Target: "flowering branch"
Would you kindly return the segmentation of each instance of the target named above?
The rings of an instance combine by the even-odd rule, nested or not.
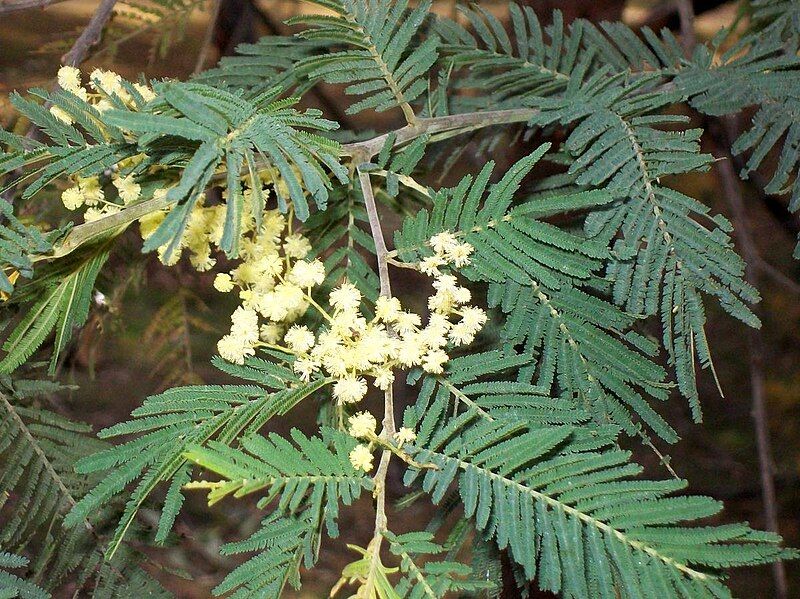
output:
[[[388,528],[385,506],[386,502],[386,479],[392,452],[387,447],[382,451],[380,463],[374,478],[374,495],[376,503],[375,525],[373,538],[370,544],[371,560],[366,586],[366,597],[372,596],[374,591],[375,577],[381,565],[380,550],[384,533]],[[388,272],[387,249],[373,192],[369,173],[358,171],[359,181],[376,250],[377,265],[380,283],[380,295],[391,298],[391,286]],[[393,385],[389,384],[384,393],[384,414],[381,438],[385,443],[390,443],[396,431],[393,401]],[[371,156],[367,154],[368,150],[353,155],[355,161],[362,157],[368,160]]]
[[[328,296],[335,313],[331,316],[315,302],[309,291],[326,278],[322,262],[303,260],[311,248],[306,238],[292,231],[293,215],[290,210],[288,218],[273,210],[269,224],[262,225],[271,232],[262,236],[250,223],[240,233],[250,243],[244,263],[229,273],[218,273],[213,286],[221,292],[233,291],[238,285],[241,304],[231,316],[231,332],[220,339],[217,346],[221,358],[240,365],[261,346],[296,355],[292,369],[306,381],[319,368],[335,376],[333,395],[340,404],[357,402],[367,391],[366,381],[358,375],[375,376],[376,386],[384,390],[384,412],[380,434],[376,434],[373,416],[368,445],[357,445],[348,456],[355,469],[371,470],[373,445],[382,453],[373,481],[376,506],[374,532],[369,548],[365,593],[371,597],[384,571],[380,557],[383,537],[388,530],[386,507],[386,483],[390,461],[394,454],[414,468],[437,468],[432,464],[420,464],[400,448],[414,437],[413,430],[396,428],[393,399],[391,361],[406,366],[420,366],[428,372],[441,373],[448,356],[443,348],[449,341],[457,346],[470,342],[486,319],[481,309],[463,307],[470,299],[469,290],[457,286],[455,277],[438,271],[440,266],[466,264],[473,247],[458,242],[454,234],[445,231],[430,240],[434,255],[425,259],[418,268],[433,278],[436,294],[428,300],[433,314],[425,330],[417,331],[421,319],[415,314],[403,312],[399,301],[392,297],[388,266],[390,257],[380,220],[370,175],[360,168],[387,144],[388,134],[365,142],[344,146],[342,154],[350,157],[362,194],[376,252],[380,289],[375,318],[369,323],[358,315],[361,295],[356,287],[346,281]],[[70,252],[87,241],[120,231],[135,220],[149,219],[141,234],[149,238],[171,202],[166,194],[121,210],[117,213],[74,229],[49,258]],[[527,110],[493,111],[419,120],[398,130],[392,143],[402,145],[423,134],[451,135],[494,124],[529,120],[534,111]],[[203,271],[213,266],[209,242],[224,235],[220,206],[196,207],[203,218],[195,219],[184,235],[196,267]],[[360,347],[355,340],[372,333],[371,342],[395,348],[367,360],[369,368],[332,358],[331,352]],[[297,325],[284,329],[310,304],[331,322],[331,330],[317,337],[306,327]],[[448,321],[451,314],[461,318],[457,325]],[[351,424],[351,434],[359,439],[358,427]],[[259,327],[259,316],[267,317],[268,323]],[[369,420],[363,415],[354,417],[354,421]],[[286,345],[275,343],[282,336]],[[387,358],[396,351],[393,361]]]
[[[435,134],[454,135],[490,126],[528,121],[538,112],[533,109],[512,109],[508,110],[485,111],[438,117],[418,119],[415,125],[408,125],[394,131],[360,142],[342,145],[342,155],[352,157],[354,162],[367,162],[380,151],[391,134],[395,135],[394,146],[401,146],[425,134]],[[55,246],[52,253],[34,257],[33,262],[61,258],[85,244],[101,237],[106,233],[125,226],[145,215],[168,208],[173,202],[162,196],[129,206],[114,214],[76,226]]]
[[[173,202],[164,195],[132,205],[117,212],[72,228],[66,236],[54,246],[53,252],[49,254],[31,257],[33,262],[56,259],[66,256],[85,244],[90,243],[101,238],[106,234],[117,229],[122,229],[132,222],[137,220],[146,215],[168,208]]]

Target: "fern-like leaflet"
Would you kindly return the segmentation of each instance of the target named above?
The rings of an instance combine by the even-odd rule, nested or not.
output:
[[[15,295],[14,302],[33,302],[26,314],[18,323],[3,345],[7,354],[0,363],[0,372],[10,373],[26,361],[41,346],[51,333],[55,332],[54,347],[50,364],[50,374],[55,373],[59,358],[72,335],[73,329],[84,324],[88,316],[94,286],[100,270],[108,257],[108,250],[101,250],[82,254],[73,259],[48,268],[34,281],[22,286]]]
[[[185,454],[190,461],[220,476],[222,481],[191,483],[192,488],[209,488],[209,500],[212,504],[229,495],[239,497],[253,493],[263,494],[258,506],[265,507],[276,502],[273,513],[262,522],[262,528],[247,540],[223,547],[224,554],[256,550],[262,552],[232,572],[214,591],[221,594],[239,587],[233,597],[246,597],[257,592],[260,596],[277,598],[287,580],[299,588],[298,569],[302,560],[309,569],[316,562],[319,531],[323,526],[331,538],[339,535],[337,520],[340,502],[349,506],[363,491],[372,489],[372,480],[352,467],[347,455],[355,444],[351,437],[330,429],[322,429],[322,436],[309,438],[295,429],[291,433],[292,443],[277,435],[247,437],[242,440],[240,450],[215,442],[202,446],[189,446]]]
[[[32,565],[37,582],[54,571],[53,586],[74,570],[98,597],[164,593],[138,569],[127,569],[138,512],[165,486],[155,541],[166,542],[189,488],[208,489],[211,503],[227,497],[261,496],[259,507],[270,512],[250,538],[224,546],[223,553],[256,553],[221,582],[215,592],[239,598],[280,596],[287,584],[299,587],[301,568],[315,565],[323,533],[336,537],[339,505],[352,503],[365,490],[373,491],[377,513],[371,543],[342,572],[343,583],[362,584],[359,596],[441,598],[445,593],[483,591],[470,569],[453,561],[470,540],[477,574],[497,581],[498,551],[506,551],[520,586],[535,580],[539,587],[569,597],[729,597],[722,585],[723,569],[797,557],[777,537],[742,525],[703,527],[682,524],[717,515],[719,503],[682,494],[686,482],[640,480],[642,468],[620,447],[619,433],[677,441],[677,433],[650,404],[667,399],[674,384],[701,418],[695,366],[712,367],[704,304],[710,299],[747,325],[759,325],[750,307],[759,294],[744,280],[744,263],[733,250],[728,221],[674,188],[669,178],[709,170],[714,158],[701,151],[702,132],[676,106],[690,106],[704,115],[735,114],[756,107],[752,126],[731,149],[744,155],[743,177],[777,159],[764,192],[798,196],[797,8],[784,0],[754,0],[751,29],[723,51],[731,30],[688,55],[670,33],[563,19],[557,11],[545,27],[531,8],[509,7],[509,27],[481,7],[464,10],[460,24],[430,14],[431,3],[404,0],[315,0],[324,14],[304,14],[288,22],[303,27],[294,38],[271,36],[188,82],[156,82],[147,88],[114,79],[124,92],[33,90],[11,102],[42,131],[42,142],[3,132],[2,191],[19,190],[27,202],[62,177],[87,177],[122,199],[122,187],[135,181],[137,197],[100,221],[41,235],[5,204],[0,232],[1,291],[16,306],[33,306],[10,333],[0,371],[12,372],[31,357],[55,329],[54,373],[73,327],[85,321],[95,280],[111,243],[132,222],[166,210],[166,218],[144,244],[170,263],[186,244],[186,226],[199,204],[225,203],[209,241],[234,260],[260,244],[285,269],[260,288],[237,268],[214,281],[220,291],[239,288],[248,319],[246,336],[234,318],[226,354],[232,360],[260,352],[241,366],[216,361],[217,367],[243,381],[230,386],[192,385],[150,396],[132,417],[101,432],[102,437],[125,437],[117,447],[98,442],[91,456],[76,448],[84,431],[50,413],[6,400],[0,453],[14,464],[2,481],[14,493],[0,508],[24,511],[1,533],[12,551],[23,550],[31,535],[55,522],[60,534],[49,540],[84,538],[94,519],[119,521],[104,555],[126,567],[116,578],[95,546],[70,558],[44,558]],[[434,287],[454,294],[449,314],[483,323],[487,314],[456,307],[483,291],[493,314],[470,354],[457,356],[444,333],[425,329],[443,349],[429,351],[408,384],[420,383],[416,401],[405,413],[404,427],[395,431],[389,341],[356,335],[346,341],[385,346],[388,372],[344,368],[345,379],[299,347],[331,339],[344,302],[359,303],[366,322],[383,310],[386,321],[419,317],[397,313],[390,297],[378,306],[378,289],[389,292],[391,268],[455,268],[474,284],[471,291],[435,272]],[[455,135],[500,124],[525,123],[519,131],[528,142],[534,134],[556,139],[515,163],[492,186],[494,163],[450,188],[434,190],[419,167],[434,150],[453,169],[464,150],[432,145]],[[323,80],[358,98],[347,113],[401,108],[407,123],[398,130],[365,140],[314,111],[295,109],[301,95]],[[342,430],[349,414],[348,400],[368,389],[362,374],[386,392],[383,429],[371,413],[348,418],[349,434],[323,426],[318,437],[292,431],[290,440],[261,430],[272,418],[317,395],[329,399],[327,386],[341,403],[324,402],[320,420]],[[441,507],[426,532],[390,533],[386,515],[387,466],[396,457],[408,464],[409,501],[426,493]],[[307,299],[317,312],[296,317],[311,329],[286,331],[290,323],[260,323],[259,302],[281,298],[266,288],[293,276],[319,286]],[[270,182],[292,243],[260,238]],[[405,217],[387,257],[376,199]],[[40,498],[36,483],[74,476],[53,454],[58,451],[89,480],[76,492],[69,485],[45,482],[45,492],[72,499]],[[540,159],[555,165],[557,173],[523,186]],[[475,136],[479,155],[499,151],[500,135]],[[169,337],[145,336],[160,361]],[[33,276],[33,263],[49,260],[32,281],[12,288],[19,275]],[[660,341],[644,335],[645,321],[660,320]],[[195,465],[219,478],[191,482]],[[437,533],[456,521],[444,546],[434,542]],[[444,292],[428,305],[433,311],[449,301]],[[319,258],[325,268],[290,261]],[[346,279],[336,301],[327,294]]]
[[[43,254],[50,251],[51,245],[47,239],[37,228],[27,226],[14,215],[12,206],[4,199],[0,199],[0,213],[5,221],[0,226],[0,270],[0,293],[10,295],[14,288],[13,282],[20,276],[31,278],[33,274],[33,263],[31,259],[31,254]]]
[[[151,365],[150,378],[158,381],[157,391],[182,385],[199,384],[203,381],[196,371],[192,356],[193,334],[196,331],[210,332],[215,330],[204,318],[210,311],[209,307],[198,297],[186,291],[181,290],[172,297],[154,313],[143,335],[143,344],[147,349],[147,362]]]
[[[429,410],[420,422],[418,438],[414,443],[415,459],[436,464],[437,470],[409,470],[404,480],[409,485],[422,476],[422,488],[438,503],[456,480],[466,514],[486,537],[494,538],[501,549],[508,548],[513,559],[523,567],[527,580],[537,579],[540,588],[569,597],[615,597],[674,596],[679,597],[730,596],[713,569],[767,562],[787,553],[777,545],[777,536],[752,530],[746,525],[688,528],[678,523],[712,516],[720,510],[719,503],[705,497],[668,496],[685,487],[685,481],[644,481],[633,478],[641,469],[629,461],[630,453],[614,448],[613,440],[577,435],[570,426],[540,428],[509,420],[485,421],[471,408],[456,418],[442,418],[440,410]]]
[[[638,335],[628,333],[635,320],[604,300],[580,290],[582,285],[591,291],[603,266],[612,260],[603,242],[566,232],[539,219],[544,216],[611,204],[615,196],[601,190],[535,199],[512,207],[513,198],[523,178],[546,150],[546,145],[511,168],[499,182],[486,191],[493,164],[489,163],[474,180],[466,176],[456,188],[437,192],[431,212],[422,209],[413,219],[407,219],[394,240],[400,258],[409,262],[430,251],[424,241],[442,231],[456,232],[476,248],[474,260],[462,273],[472,280],[489,282],[489,302],[510,315],[504,333],[508,344],[524,344],[528,358],[539,357],[537,369],[531,364],[520,371],[521,382],[533,382],[547,393],[556,385],[568,402],[573,395],[579,407],[601,422],[611,419],[632,434],[639,430],[634,417],[638,416],[664,439],[677,440],[674,430],[643,400],[642,391],[649,397],[666,400],[665,372],[652,358],[655,348]]]
[[[305,15],[288,20],[289,24],[301,24],[313,27],[300,33],[301,37],[335,46],[343,45],[346,49],[312,56],[299,62],[296,67],[313,79],[322,79],[330,83],[347,84],[346,93],[365,96],[362,100],[348,107],[347,112],[354,113],[367,109],[382,111],[399,106],[410,124],[417,121],[410,103],[417,99],[427,88],[426,74],[437,59],[438,37],[430,36],[412,50],[411,43],[428,16],[431,2],[426,0],[407,13],[408,1],[402,0],[393,3],[369,0],[313,0],[319,5],[334,12],[336,16],[322,15]]]
[[[259,359],[252,359],[244,366],[229,365],[219,360],[215,362],[221,369],[258,384],[246,385],[177,387],[151,397],[133,412],[134,420],[118,424],[100,432],[103,438],[135,434],[133,439],[80,460],[77,465],[78,472],[87,473],[111,470],[108,476],[82,499],[67,516],[66,525],[74,526],[111,498],[125,491],[131,482],[138,480],[110,544],[109,554],[113,555],[141,507],[155,489],[163,482],[169,483],[156,534],[156,541],[164,543],[184,500],[182,487],[189,482],[191,465],[185,457],[186,448],[204,444],[214,439],[223,444],[232,444],[241,436],[247,436],[256,432],[273,416],[285,414],[298,403],[328,384],[328,379],[316,379],[304,384],[285,366]]]
[[[48,599],[51,595],[34,584],[19,577],[11,571],[27,567],[29,560],[24,557],[1,551],[0,552],[0,597],[7,599],[12,599],[16,597],[23,599]]]
[[[38,103],[15,95],[12,100],[17,108],[49,136],[53,145],[43,145],[32,150],[17,150],[4,155],[0,165],[0,175],[22,167],[41,166],[9,183],[8,187],[28,182],[22,198],[29,198],[61,175],[74,174],[86,177],[100,174],[122,161],[144,153],[144,159],[124,169],[126,175],[133,174],[146,185],[148,168],[158,167],[171,173],[175,178],[167,194],[151,210],[173,206],[168,216],[144,245],[144,252],[160,248],[168,259],[178,249],[190,214],[219,167],[224,165],[227,172],[227,221],[221,247],[229,256],[238,256],[238,226],[241,221],[243,197],[239,171],[246,170],[245,179],[251,188],[262,188],[256,165],[258,156],[264,156],[262,167],[273,169],[284,181],[298,218],[305,220],[310,212],[303,188],[309,192],[319,207],[324,208],[331,183],[324,174],[325,166],[344,181],[346,174],[338,159],[339,145],[309,131],[331,131],[337,124],[321,118],[319,111],[311,110],[301,113],[294,109],[295,98],[278,99],[282,89],[273,88],[248,101],[234,94],[197,83],[164,83],[156,86],[158,97],[146,103],[132,86],[128,85],[130,95],[138,101],[132,106],[124,104],[116,95],[107,96],[113,107],[102,114],[92,105],[68,92],[31,91],[64,111],[80,129],[56,119]],[[252,212],[258,220],[263,210],[264,196],[254,192]],[[278,205],[286,210],[286,199],[278,191]],[[169,177],[162,172],[156,177],[162,186]]]
[[[387,531],[384,536],[388,539],[391,553],[400,558],[400,569],[405,577],[395,586],[399,596],[411,599],[439,599],[453,592],[465,592],[474,593],[492,586],[486,582],[473,578],[471,568],[458,562],[444,560],[432,561],[429,556],[445,553],[445,548],[435,542],[432,534],[428,532],[414,532],[397,535]]]
[[[31,582],[18,583],[19,597],[42,597],[50,594],[35,591],[33,582],[47,589],[56,589],[69,575],[94,599],[109,599],[127,591],[146,593],[154,598],[171,596],[140,567],[141,555],[127,546],[122,549],[113,561],[106,561],[98,544],[100,540],[98,530],[116,516],[115,505],[106,505],[89,515],[72,528],[63,526],[65,515],[99,480],[76,474],[74,468],[76,461],[90,454],[107,449],[107,444],[92,437],[90,426],[69,420],[52,412],[30,405],[32,399],[61,390],[59,386],[50,382],[21,379],[12,382],[4,378],[4,389],[0,396],[0,457],[4,465],[0,486],[0,515],[4,523],[0,535],[0,547],[38,552],[29,567]],[[14,578],[6,580],[13,589]],[[6,574],[0,571],[0,583]]]
[[[645,29],[642,41],[623,25],[603,25],[603,31],[581,20],[567,32],[558,14],[544,31],[532,11],[511,10],[518,46],[513,48],[503,27],[490,14],[471,13],[470,21],[478,37],[445,21],[441,28],[455,64],[472,69],[474,79],[494,81],[489,93],[500,93],[495,102],[504,107],[528,106],[539,110],[529,124],[544,127],[556,125],[572,129],[562,148],[572,156],[569,172],[580,187],[603,187],[623,201],[595,211],[585,220],[588,237],[616,241],[613,247],[615,260],[608,262],[608,275],[614,280],[613,301],[633,314],[661,315],[664,347],[668,352],[680,390],[689,400],[696,420],[701,417],[695,378],[695,356],[705,368],[713,366],[705,335],[705,310],[701,295],[713,296],[726,311],[753,327],[759,324],[748,305],[760,297],[743,279],[745,265],[732,248],[729,222],[721,216],[708,216],[708,208],[660,183],[665,176],[707,169],[712,158],[700,152],[698,129],[674,129],[687,121],[685,117],[663,114],[672,105],[701,94],[724,79],[710,73],[710,63],[687,67],[677,43],[668,33],[662,39]],[[539,78],[521,78],[529,70],[539,70]],[[469,76],[464,84],[471,87]]]

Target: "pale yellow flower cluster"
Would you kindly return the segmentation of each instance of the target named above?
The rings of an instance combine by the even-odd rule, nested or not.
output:
[[[416,435],[413,430],[407,427],[401,427],[394,435],[394,440],[399,444],[397,445],[402,445],[413,442],[416,438]]]
[[[446,348],[469,344],[487,320],[482,308],[467,305],[471,298],[469,290],[458,285],[456,277],[442,271],[441,267],[457,267],[466,265],[473,250],[469,244],[461,243],[450,233],[439,234],[429,241],[434,251],[435,268],[419,267],[433,277],[434,294],[427,300],[430,314],[424,327],[420,315],[404,310],[398,298],[380,296],[374,305],[374,317],[367,319],[362,310],[363,296],[355,284],[345,281],[329,293],[326,310],[313,299],[311,291],[325,281],[325,271],[321,261],[306,259],[312,247],[304,236],[291,231],[291,222],[276,210],[265,212],[262,230],[242,239],[241,263],[229,272],[217,274],[213,285],[221,292],[238,291],[242,304],[233,314],[231,331],[218,342],[218,351],[225,361],[241,364],[260,346],[278,350],[294,356],[293,369],[304,380],[309,381],[316,373],[332,380],[333,396],[340,405],[353,404],[362,400],[369,390],[368,378],[377,389],[387,390],[394,381],[394,369],[419,367],[429,373],[441,374],[449,358]],[[376,446],[387,443],[377,438],[375,418],[367,412],[361,412],[349,418],[350,435],[367,442],[354,447],[349,456],[354,468],[369,472],[373,467],[373,452]],[[295,322],[311,307],[325,320],[317,332]],[[415,439],[415,432],[402,427],[393,437],[394,451]]]
[[[368,412],[364,411],[350,416],[348,420],[348,432],[352,437],[368,442],[364,444],[358,444],[349,454],[350,461],[354,468],[368,472],[373,469],[373,457],[372,452],[374,447],[383,442],[378,439],[376,431],[377,422],[373,415]],[[416,439],[416,434],[409,427],[403,427],[394,433],[393,438],[397,450]]]
[[[294,370],[307,381],[314,373],[319,372],[335,380],[333,391],[334,397],[342,404],[355,403],[363,398],[369,388],[364,377],[372,378],[375,387],[386,390],[394,379],[393,369],[419,367],[428,372],[440,374],[449,357],[445,350],[448,345],[457,346],[470,342],[486,320],[485,312],[479,308],[463,306],[469,299],[469,292],[456,284],[454,276],[441,274],[433,280],[436,293],[429,300],[431,314],[426,325],[422,326],[422,317],[412,312],[404,311],[398,299],[381,296],[375,304],[375,317],[368,321],[361,311],[362,296],[360,291],[349,282],[345,282],[330,293],[328,301],[333,313],[325,314],[327,325],[316,335],[303,326],[294,325],[287,333],[284,341],[288,350],[295,355]],[[303,339],[301,344],[294,339]]]
[[[359,444],[354,447],[349,454],[349,459],[353,467],[358,470],[362,470],[365,472],[370,472],[373,468],[373,456],[371,450],[367,445]]]
[[[222,293],[237,290],[242,303],[242,308],[264,322],[260,325],[256,322],[254,330],[256,334],[249,337],[239,334],[233,326],[230,333],[217,344],[221,356],[230,362],[241,363],[256,345],[273,345],[282,340],[287,345],[283,349],[291,353],[301,353],[309,350],[315,342],[314,335],[304,327],[289,327],[304,314],[312,302],[310,290],[324,282],[325,270],[320,260],[305,260],[312,247],[303,235],[291,232],[289,219],[277,210],[264,211],[261,227],[257,233],[254,229],[254,220],[248,215],[243,218],[246,235],[241,240],[239,257],[242,261],[229,272],[217,274],[213,286]]]
[[[119,198],[123,201],[123,204],[127,205],[138,200],[141,194],[141,186],[137,183],[132,175],[122,177],[116,176],[118,177],[113,178],[112,183],[117,189]]]
[[[259,340],[258,315],[254,310],[240,306],[231,314],[232,325],[229,333],[219,340],[218,349],[220,356],[227,360],[239,363],[243,363],[245,357],[255,355],[255,347]]]
[[[201,272],[209,271],[217,262],[212,256],[213,249],[212,244],[220,244],[224,227],[226,210],[224,205],[203,206],[204,196],[201,196],[190,215],[178,248],[168,258],[165,253],[166,245],[158,249],[158,255],[161,262],[169,266],[176,264],[180,258],[184,249],[188,250],[190,262],[195,269]],[[167,211],[161,211],[146,215],[140,219],[140,229],[143,239],[149,238],[166,217]],[[168,189],[155,191],[154,198],[159,198],[167,193]]]
[[[430,238],[428,243],[434,251],[434,255],[423,259],[420,263],[420,270],[426,274],[437,277],[440,273],[439,268],[450,264],[456,268],[462,268],[470,263],[470,256],[474,250],[472,245],[465,242],[461,243],[455,234],[449,231],[444,231]]]
[[[64,66],[59,69],[57,76],[58,85],[64,90],[72,93],[91,106],[100,113],[112,107],[112,103],[108,100],[107,96],[115,96],[130,107],[134,107],[133,98],[122,82],[122,78],[116,73],[100,69],[93,70],[89,76],[90,86],[96,93],[91,93],[81,84],[81,72],[78,68],[70,66]],[[73,116],[58,106],[52,106],[49,111],[56,118],[68,124],[72,124],[74,120]],[[144,101],[148,102],[156,97],[155,93],[147,86],[133,82],[132,87],[139,93]]]
[[[68,210],[76,210],[84,206],[91,207],[95,207],[106,199],[104,193],[99,181],[99,177],[77,177],[77,185],[67,189],[63,192],[61,198],[64,205]]]
[[[304,260],[312,248],[306,238],[289,230],[289,222],[277,211],[268,211],[259,234],[243,240],[240,264],[228,273],[217,274],[214,284],[219,291],[229,292],[238,287],[243,308],[267,321],[259,327],[260,339],[235,334],[234,330],[219,343],[220,354],[227,360],[241,364],[254,347],[261,343],[294,355],[293,369],[304,380],[309,380],[316,372],[333,380],[333,395],[341,405],[359,402],[368,392],[367,378],[371,378],[375,387],[384,390],[394,381],[394,369],[420,367],[429,373],[440,374],[449,358],[445,347],[469,344],[486,321],[486,313],[480,308],[466,305],[470,300],[470,291],[457,284],[456,278],[437,269],[433,273],[434,294],[427,301],[431,313],[424,327],[418,314],[404,310],[398,298],[380,296],[375,305],[375,316],[368,320],[361,311],[362,295],[356,286],[346,281],[328,294],[330,313],[312,300],[311,291],[325,280],[324,266],[317,260]],[[467,264],[472,249],[442,234],[430,241],[442,265]],[[317,333],[295,323],[305,312],[312,305],[326,321]]]
[[[375,436],[377,423],[375,418],[370,412],[362,411],[349,417],[348,422],[349,427],[348,431],[350,435],[356,438],[369,438]]]
[[[65,190],[61,197],[64,206],[71,211],[86,207],[84,218],[87,223],[118,212],[125,206],[136,201],[141,197],[141,187],[132,175],[121,176],[119,173],[143,160],[145,155],[139,155],[124,160],[115,166],[110,181],[116,189],[120,203],[106,199],[102,183],[97,176],[89,177],[74,176],[75,185]],[[72,93],[101,113],[112,106],[107,96],[114,96],[133,108],[133,98],[124,85],[120,76],[113,72],[97,69],[90,74],[90,85],[94,92],[89,91],[81,84],[81,71],[75,67],[65,66],[58,71],[57,79],[59,86],[64,90]],[[68,124],[72,124],[74,120],[70,114],[58,106],[50,106],[50,112],[58,119]],[[135,82],[132,86],[146,101],[154,99],[156,94],[148,87]]]
[[[159,248],[158,252],[160,261],[169,266],[174,265],[182,256],[184,250],[188,250],[190,262],[195,269],[201,272],[207,271],[215,266],[216,260],[212,255],[219,248],[224,232],[227,208],[225,204],[205,206],[205,194],[201,194],[190,215],[178,248],[168,258],[165,254],[166,245]],[[248,287],[246,279],[257,279],[260,272],[256,265],[258,258],[277,253],[275,236],[280,235],[285,226],[285,217],[277,210],[266,211],[263,215],[261,233],[257,236],[255,232],[255,220],[251,211],[251,203],[244,202],[240,232],[240,256],[245,259],[238,272],[219,274],[214,284],[219,291],[228,292],[235,288],[234,278],[245,291]],[[139,220],[141,234],[144,240],[149,238],[163,221],[169,212],[165,210],[147,214]],[[170,189],[159,189],[153,194],[153,198],[157,199],[167,194]],[[123,200],[127,190],[123,184],[116,185]],[[270,190],[264,186],[262,193],[267,196]]]
[[[366,324],[351,314],[346,320],[355,338],[336,345],[334,352],[322,357],[318,366],[313,355],[319,344],[298,359],[294,367],[307,377],[318,367],[334,375],[328,362],[335,359],[347,361],[348,353],[354,350],[356,358],[363,357],[363,362],[351,369],[345,368],[346,377],[338,379],[334,387],[334,395],[342,403],[360,400],[367,391],[366,383],[358,374],[375,376],[375,386],[386,389],[393,379],[392,368],[420,366],[427,372],[440,374],[449,358],[444,347],[471,343],[488,318],[481,308],[465,305],[472,299],[469,290],[458,285],[456,277],[442,272],[441,268],[447,266],[458,268],[468,265],[474,248],[468,243],[460,242],[453,233],[446,231],[431,238],[428,242],[435,254],[422,260],[418,266],[421,271],[433,277],[434,294],[427,300],[431,313],[427,327],[420,328],[421,320],[418,315],[403,311],[398,298],[379,297],[375,307],[375,318]],[[375,418],[367,412],[361,412],[349,417],[349,434],[368,443],[357,445],[348,455],[354,468],[369,472],[373,467],[373,451],[378,441]],[[330,303],[334,308],[333,323],[346,308],[354,311],[361,302],[356,288],[345,284],[331,294]],[[394,434],[393,441],[400,447],[415,440],[416,436],[413,430],[403,427]],[[378,363],[372,363],[368,356],[378,356]],[[451,322],[454,315],[461,318],[458,322]],[[367,343],[374,343],[374,347],[360,347]]]
[[[86,177],[75,176],[76,184],[62,192],[61,199],[65,207],[70,210],[77,210],[85,206],[84,218],[85,222],[91,222],[103,217],[119,212],[124,206],[138,200],[141,194],[141,188],[132,175],[122,176],[115,172],[111,176],[111,182],[117,190],[117,195],[122,204],[107,199],[98,176]],[[132,164],[142,159],[142,155],[120,162],[121,167]]]

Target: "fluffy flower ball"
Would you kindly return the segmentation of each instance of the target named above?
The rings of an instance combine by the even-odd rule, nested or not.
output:
[[[333,393],[335,398],[342,404],[354,403],[359,401],[367,394],[367,384],[365,380],[359,377],[351,376],[337,380],[334,386]]]
[[[302,260],[298,260],[294,265],[288,276],[289,281],[302,288],[309,288],[320,285],[325,280],[325,270],[323,265],[318,259],[311,262]]]
[[[402,427],[394,434],[394,438],[398,445],[403,445],[412,442],[416,439],[416,435],[413,430],[407,427]]]
[[[306,352],[315,344],[315,335],[305,326],[293,325],[286,333],[284,340],[290,350],[300,353]]]
[[[71,66],[62,66],[57,73],[57,78],[58,84],[63,90],[75,93],[81,88],[80,71],[78,68]]]
[[[353,284],[346,282],[330,293],[329,301],[332,306],[346,312],[354,311],[358,309],[361,301],[361,293]]]
[[[362,411],[349,417],[348,422],[350,435],[356,438],[363,438],[375,435],[377,424],[375,417],[370,412]]]
[[[356,470],[362,470],[365,472],[370,472],[373,468],[373,456],[367,445],[357,445],[349,454],[349,461]]]
[[[71,210],[75,210],[84,204],[84,200],[83,195],[78,187],[72,187],[67,189],[62,193],[61,198],[62,202],[67,209]]]
[[[234,287],[234,284],[231,277],[229,273],[218,273],[215,278],[213,284],[215,289],[219,291],[224,293],[232,291]]]

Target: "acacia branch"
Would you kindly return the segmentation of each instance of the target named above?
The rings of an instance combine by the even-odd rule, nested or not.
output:
[[[66,0],[0,0],[0,14],[4,14],[29,9],[43,9],[53,4],[57,4]]]
[[[366,596],[370,596],[374,593],[375,577],[381,564],[380,553],[383,535],[388,529],[386,510],[386,481],[392,452],[384,448],[374,479],[374,495],[376,503],[375,526],[372,540],[369,545],[371,556],[370,566],[366,584]],[[391,297],[391,286],[388,271],[388,251],[386,246],[369,174],[358,171],[359,182],[367,213],[371,232],[375,244],[381,296]],[[393,402],[393,387],[390,383],[384,394],[384,413],[381,437],[387,444],[391,443],[396,429]],[[353,155],[357,170],[361,160],[368,159],[366,153],[359,153]]]
[[[378,270],[380,285],[380,295],[391,297],[391,287],[388,272],[388,253],[378,214],[371,182],[370,177],[368,173],[359,171],[359,180],[368,218],[372,236],[375,244]]]
[[[380,152],[390,135],[396,135],[394,145],[399,146],[407,143],[425,134],[450,133],[458,134],[494,125],[528,121],[538,113],[537,109],[524,108],[518,109],[484,111],[429,118],[418,118],[415,124],[406,126],[391,132],[361,142],[342,144],[342,154],[350,156],[361,156],[368,160]]]
[[[77,66],[85,60],[91,47],[98,43],[101,37],[103,29],[111,17],[117,0],[102,0],[86,27],[70,49],[62,58],[63,65]]]
[[[55,245],[52,253],[33,257],[32,262],[56,259],[66,256],[85,244],[90,243],[101,238],[106,234],[116,229],[121,229],[136,220],[146,215],[169,207],[174,202],[164,197],[154,198],[131,206],[111,215],[74,227],[60,242]]]
[[[403,145],[425,134],[453,135],[490,126],[529,121],[538,111],[532,109],[514,109],[510,110],[486,111],[431,118],[420,118],[414,126],[406,126],[389,133],[383,134],[365,141],[342,145],[341,155],[353,157],[354,161],[367,162],[380,151],[391,134],[395,135],[394,147]],[[119,212],[75,227],[55,246],[52,253],[34,257],[35,262],[60,258],[72,252],[82,245],[102,237],[106,233],[121,228],[146,215],[169,207],[173,202],[164,196],[145,201],[123,209]]]
[[[766,261],[763,257],[759,256],[756,265],[760,271],[790,292],[795,294],[800,295],[800,284],[787,276],[778,269]]]
[[[4,393],[0,393],[0,403],[2,403],[6,411],[16,422],[18,428],[25,435],[34,451],[42,462],[43,466],[50,477],[56,484],[64,498],[71,508],[76,506],[77,503],[61,477],[56,471],[50,459],[42,449],[40,444],[30,431],[28,426],[19,415]],[[93,532],[93,528],[89,521],[84,519],[84,525],[88,531]]]
[[[195,75],[201,72],[207,60],[210,48],[213,42],[214,34],[217,23],[222,2],[219,0],[214,0],[205,35],[200,48],[193,71]]]
[[[681,41],[682,46],[687,57],[692,53],[696,44],[696,36],[694,27],[695,15],[693,0],[675,0],[676,9],[678,14],[680,23]]]
[[[103,30],[111,16],[117,0],[102,0],[86,27],[68,52],[61,57],[62,64],[77,67],[86,59],[89,51],[99,40]],[[45,0],[0,0],[0,14],[24,8],[43,7],[60,0],[49,1]],[[38,127],[32,124],[25,137],[37,140],[41,133]],[[12,204],[11,198],[16,185],[6,190],[0,197]],[[43,105],[47,109],[52,105],[49,100]],[[19,173],[20,169],[14,172]]]

